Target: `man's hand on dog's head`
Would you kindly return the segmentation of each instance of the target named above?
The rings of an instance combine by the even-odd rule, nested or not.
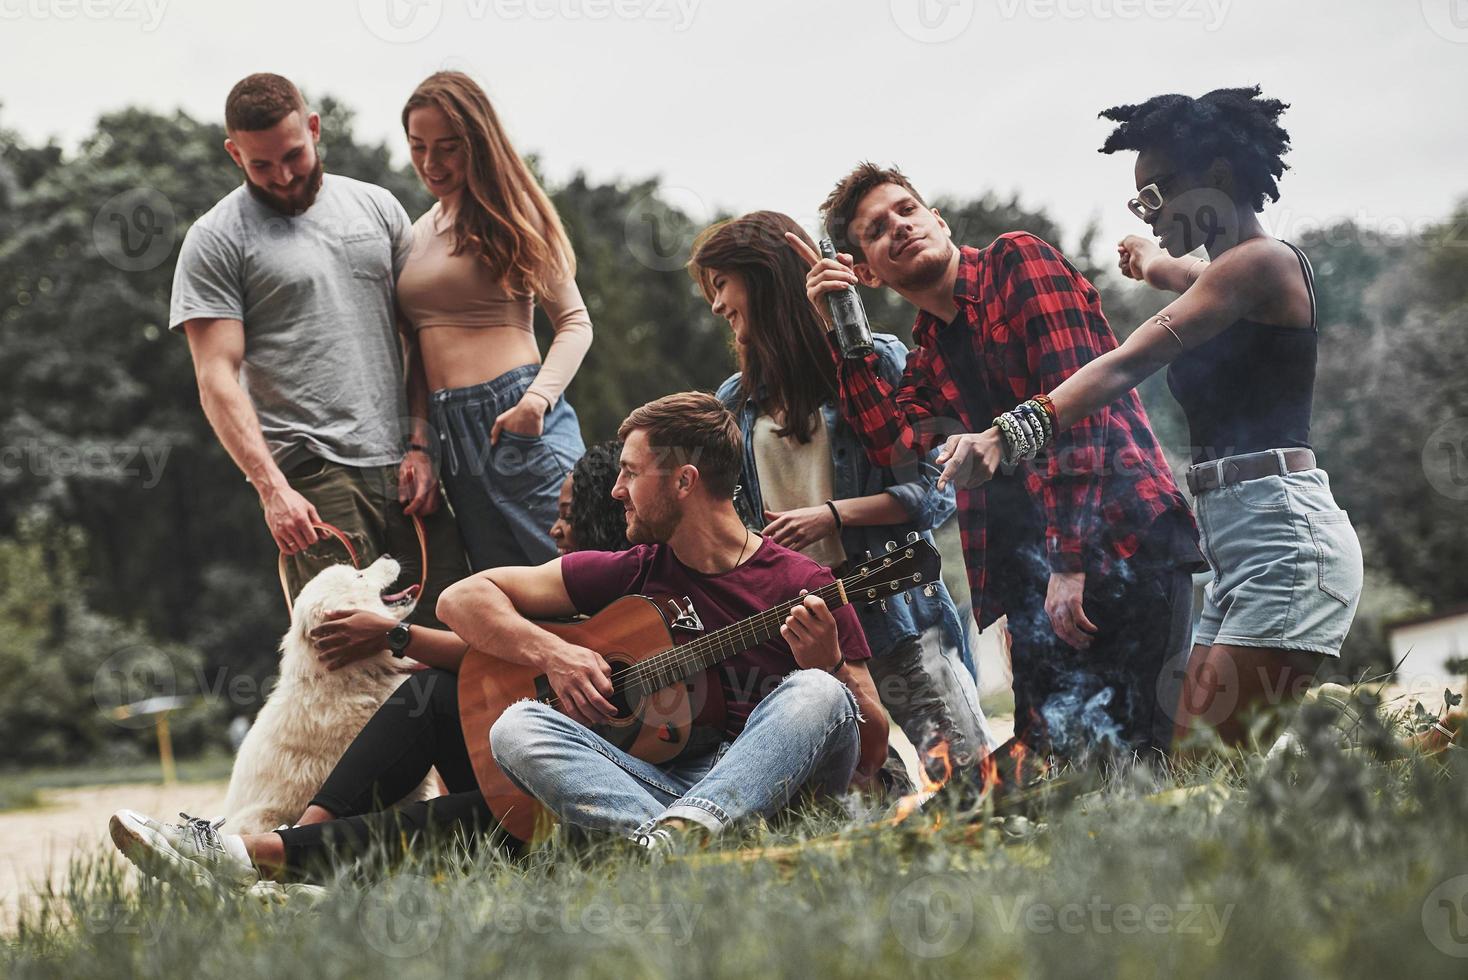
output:
[[[317,659],[325,665],[326,669],[334,671],[387,650],[387,634],[396,624],[397,620],[364,610],[337,610],[326,614],[322,623],[310,631],[309,637],[315,649]]]

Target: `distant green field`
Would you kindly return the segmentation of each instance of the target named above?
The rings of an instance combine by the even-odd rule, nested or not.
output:
[[[282,904],[191,888],[138,887],[136,873],[112,862],[78,859],[63,890],[25,916],[0,958],[0,974],[9,977],[617,977],[1206,977],[1463,977],[1468,970],[1468,765],[1459,751],[1437,761],[1400,753],[1388,737],[1353,751],[1312,735],[1298,760],[1235,754],[1165,774],[1143,769],[1060,774],[1023,822],[990,812],[922,814],[893,830],[832,813],[809,814],[658,866],[616,842],[548,845],[521,862],[439,845],[388,872],[379,860],[337,875],[319,905],[297,898]]]
[[[157,761],[121,764],[39,768],[15,771],[0,771],[0,812],[41,805],[40,790],[142,782],[155,782],[161,780],[161,770]],[[231,770],[232,758],[224,754],[210,754],[177,761],[177,774],[180,781],[193,782],[227,779]]]

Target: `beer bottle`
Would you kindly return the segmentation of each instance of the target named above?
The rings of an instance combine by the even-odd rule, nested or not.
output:
[[[843,357],[849,359],[858,359],[873,351],[872,334],[864,307],[854,285],[843,290],[830,292],[827,296],[839,348]],[[826,258],[835,258],[837,254],[833,241],[829,238],[822,238],[819,243],[820,254]]]

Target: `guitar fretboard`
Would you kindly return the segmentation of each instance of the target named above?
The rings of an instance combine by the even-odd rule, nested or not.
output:
[[[618,678],[617,687],[633,696],[644,696],[687,678],[768,640],[777,634],[790,612],[805,597],[798,597],[773,608],[724,627],[651,657],[629,669]],[[833,610],[847,604],[844,582],[837,581],[810,593],[821,598]]]

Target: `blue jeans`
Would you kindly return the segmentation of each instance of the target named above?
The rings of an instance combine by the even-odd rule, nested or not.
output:
[[[882,704],[920,754],[930,739],[937,736],[947,741],[956,764],[975,763],[997,746],[980,704],[974,678],[942,628],[934,626],[917,637],[901,641],[892,648],[867,662]]]
[[[542,435],[529,437],[502,430],[497,447],[488,443],[495,417],[517,404],[540,370],[538,363],[518,367],[490,381],[469,387],[434,391],[430,397],[430,420],[437,432],[442,456],[441,479],[457,520],[472,571],[509,565],[536,565],[553,559],[557,552],[548,531],[557,518],[559,492],[567,474],[585,450],[576,413],[564,396],[545,415]]]
[[[856,701],[844,683],[821,670],[796,670],[755,706],[742,733],[704,756],[665,765],[649,763],[627,754],[579,723],[538,701],[521,701],[509,707],[491,729],[490,740],[494,759],[507,776],[567,823],[588,830],[621,833],[648,829],[661,820],[677,819],[697,823],[714,835],[748,815],[771,816],[785,808],[802,790],[818,795],[840,794],[850,785],[859,756]]]

